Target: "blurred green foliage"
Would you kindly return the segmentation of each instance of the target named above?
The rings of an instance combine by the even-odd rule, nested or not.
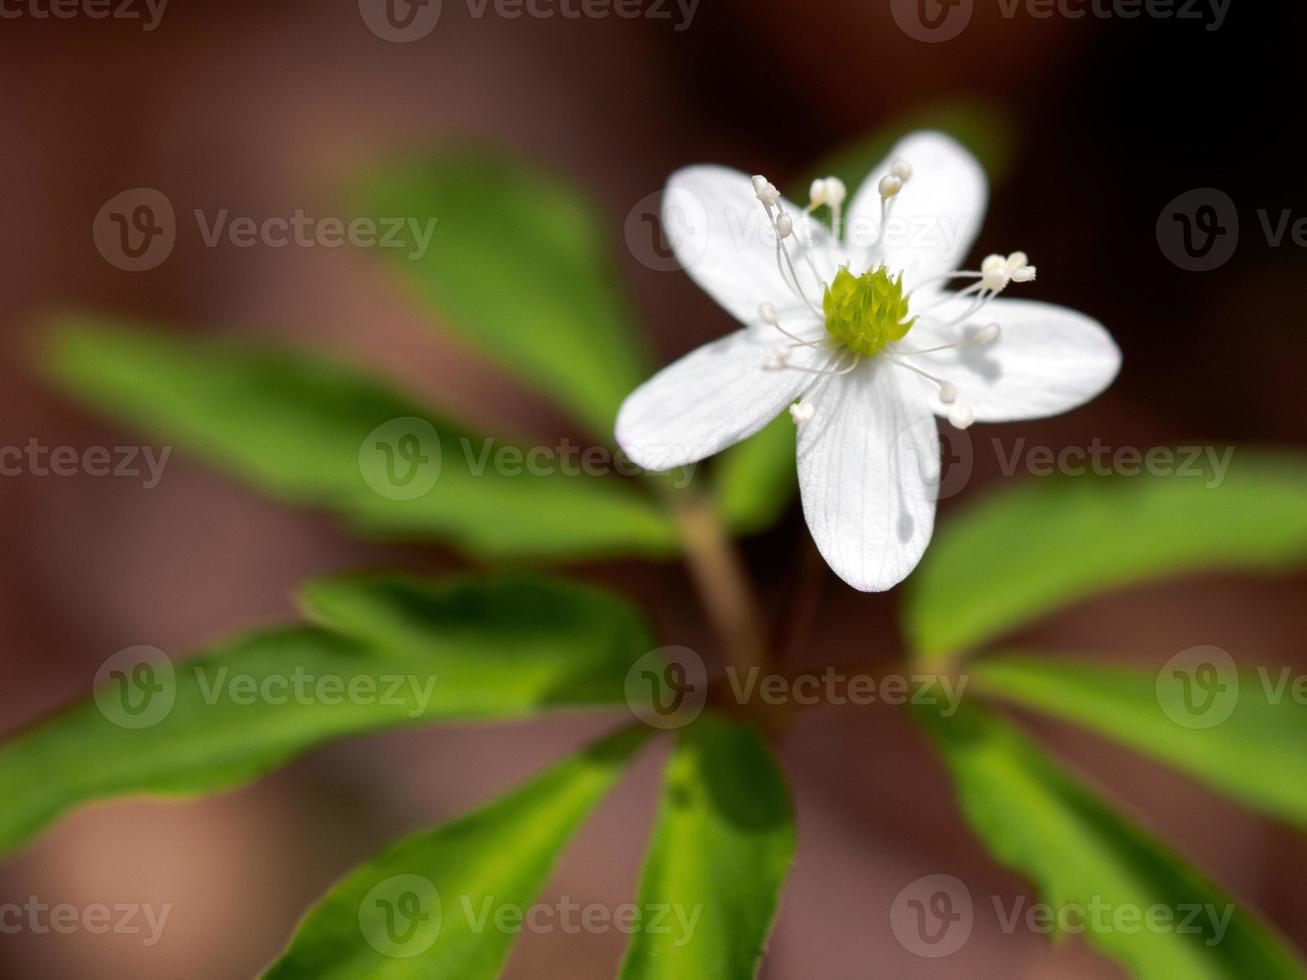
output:
[[[319,744],[344,736],[403,724],[517,718],[564,707],[625,709],[624,678],[631,665],[655,645],[642,615],[625,602],[598,589],[563,581],[517,578],[452,579],[439,582],[391,575],[335,578],[308,584],[305,603],[321,627],[287,627],[255,633],[178,663],[160,698],[173,697],[163,716],[142,728],[122,727],[110,704],[88,697],[0,746],[0,784],[9,802],[0,812],[0,853],[14,848],[68,808],[99,798],[138,793],[180,795],[210,792],[244,782]],[[369,697],[326,697],[312,687],[305,698],[286,688],[299,676],[348,689],[350,684],[368,684]],[[100,698],[126,696],[127,677],[101,688]],[[251,699],[238,692],[249,688],[257,692]]]
[[[755,976],[795,851],[794,821],[787,785],[759,731],[706,713],[680,732],[677,747],[666,769],[662,798],[636,901],[642,908],[673,906],[687,910],[685,917],[672,919],[666,932],[643,931],[634,935],[621,971],[621,980],[679,980],[686,977],[747,978]],[[684,928],[690,915],[697,915],[690,928]]]
[[[452,822],[401,840],[351,872],[305,917],[285,954],[265,976],[271,980],[357,980],[364,977],[423,980],[433,977],[485,980],[497,978],[518,930],[500,924],[517,922],[542,889],[566,844],[617,779],[651,732],[637,728],[624,730],[575,755],[488,804]],[[396,905],[410,895],[408,910],[398,908],[408,921],[395,920]]]
[[[1053,909],[1079,910],[1086,938],[1103,952],[1126,965],[1139,980],[1272,980],[1307,976],[1288,946],[1266,924],[1177,856],[1165,844],[1112,811],[1098,797],[1007,722],[983,708],[969,705],[949,720],[920,711],[954,777],[963,811],[992,854],[1001,862],[1033,880]],[[1156,926],[1152,911],[1170,917],[1170,926]]]

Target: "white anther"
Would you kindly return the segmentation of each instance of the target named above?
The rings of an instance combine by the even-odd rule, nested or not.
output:
[[[759,308],[759,317],[763,323],[770,325],[778,325],[778,317],[774,305],[770,303],[763,303]]]
[[[996,323],[990,323],[983,327],[967,339],[970,344],[983,345],[989,344],[997,340],[1000,335],[1001,331],[1000,325]]]
[[[883,201],[898,194],[902,188],[903,181],[899,177],[892,175],[888,175],[880,179],[878,186],[879,193]]]
[[[815,414],[815,407],[812,403],[801,401],[790,406],[789,413],[796,426],[801,425],[811,420]]]
[[[1007,274],[1011,280],[1020,283],[1032,281],[1036,278],[1036,268],[1030,264],[1027,254],[1020,251],[1010,253],[1005,262]]]
[[[782,345],[778,345],[773,348],[772,355],[764,362],[763,366],[764,370],[775,371],[782,370],[788,367],[791,355],[791,351],[786,347]]]
[[[766,206],[775,205],[780,199],[780,193],[776,186],[761,175],[755,175],[752,179],[756,197]]]
[[[833,208],[841,207],[847,196],[847,189],[842,180],[837,177],[831,176],[825,179],[825,202]]]
[[[964,403],[955,403],[948,414],[948,421],[955,427],[961,430],[968,428],[974,421],[974,414],[970,407]]]
[[[790,216],[787,212],[781,211],[778,216],[776,223],[778,233],[780,238],[784,239],[789,237],[793,231],[793,223]]]
[[[847,190],[844,182],[835,176],[815,179],[810,186],[810,201],[809,210],[814,209],[822,205],[828,205],[833,209],[840,208],[847,196]]]
[[[893,160],[890,166],[890,174],[899,179],[902,183],[906,183],[911,179],[913,172],[911,165],[905,159],[900,158]]]
[[[957,398],[957,388],[951,383],[943,380],[939,385],[939,393],[940,399],[943,404],[951,404],[955,402]]]
[[[980,281],[982,288],[996,293],[1002,291],[1007,285],[1011,278],[1007,259],[1000,255],[993,254],[986,257],[982,263]]]

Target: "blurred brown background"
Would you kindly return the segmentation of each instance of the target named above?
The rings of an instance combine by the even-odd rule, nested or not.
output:
[[[1048,445],[1301,444],[1303,249],[1265,241],[1255,210],[1307,212],[1302,182],[1303,15],[1296,6],[1235,2],[1218,30],[1184,20],[1003,17],[995,0],[976,0],[973,20],[956,40],[927,44],[904,35],[886,3],[704,0],[684,31],[672,20],[474,17],[463,0],[445,0],[437,29],[417,43],[391,44],[370,33],[355,2],[174,2],[153,32],[130,20],[37,19],[25,3],[0,22],[0,307],[4,445],[125,445],[138,438],[93,417],[42,383],[31,364],[45,315],[70,308],[154,321],[173,329],[277,337],[359,356],[472,418],[551,438],[569,424],[432,329],[375,259],[346,250],[203,247],[192,222],[163,266],[138,275],[112,268],[93,247],[90,224],[103,202],[128,187],[158,187],[184,216],[196,208],[252,215],[339,214],[338,189],[359,166],[449,138],[502,145],[582,182],[604,207],[618,260],[661,360],[726,330],[727,318],[682,275],[645,269],[621,242],[626,212],[685,162],[718,161],[788,179],[835,145],[942,97],[987,97],[1012,115],[1019,138],[1011,176],[994,197],[978,250],[1027,249],[1041,270],[1033,295],[1083,309],[1107,323],[1126,354],[1121,380],[1092,406],[1064,418],[992,431]],[[0,869],[0,901],[172,903],[172,915],[156,947],[129,936],[7,934],[0,939],[2,977],[248,977],[278,953],[303,909],[337,876],[397,834],[455,813],[564,753],[604,725],[558,719],[506,728],[402,731],[324,749],[248,788],[188,804],[121,803],[81,810]],[[179,449],[154,490],[131,480],[21,476],[0,478],[4,563],[0,618],[8,667],[0,693],[0,728],[8,732],[87,690],[98,664],[117,649],[146,643],[180,655],[224,634],[292,615],[291,590],[314,572],[384,563],[439,572],[459,563],[440,549],[394,551],[350,539],[327,518],[271,503],[189,461]],[[913,877],[942,870],[963,878],[977,895],[1015,896],[1026,885],[992,865],[957,815],[941,768],[899,709],[879,707],[814,716],[797,727],[783,753],[797,790],[801,848],[763,974],[767,978],[1117,977],[1076,940],[1055,948],[1035,935],[1003,936],[987,912],[962,956],[920,960],[894,942],[887,908]],[[1219,644],[1244,663],[1304,664],[1302,577],[1272,580],[1213,574],[1098,597],[1021,636],[1040,647],[1157,663],[1196,643]],[[1090,736],[1040,724],[1047,741],[1306,947],[1302,837]],[[569,851],[549,893],[613,905],[630,899],[657,792],[659,751],[641,760]],[[1153,228],[1166,202],[1194,187],[1219,187],[1237,202],[1242,231],[1235,257],[1217,272],[1185,273],[1162,255]],[[896,656],[898,595],[858,595],[832,579],[801,656],[815,663]],[[629,564],[579,568],[652,604],[667,642],[713,649],[680,567]],[[523,935],[508,975],[532,979],[611,977],[624,947],[622,936]],[[783,591],[803,525],[796,513],[747,548],[768,595]],[[977,451],[974,477],[943,515],[1000,475],[993,453]]]

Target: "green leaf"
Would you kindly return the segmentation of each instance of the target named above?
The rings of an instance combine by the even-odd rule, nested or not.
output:
[[[308,587],[308,605],[327,626],[283,628],[252,634],[185,661],[157,661],[141,683],[133,655],[89,698],[21,733],[0,748],[0,853],[15,847],[67,809],[92,800],[128,794],[187,795],[215,791],[247,781],[314,746],[347,735],[422,721],[509,719],[563,707],[625,708],[623,681],[631,665],[655,646],[647,624],[627,603],[591,587],[526,578],[461,579],[435,584],[394,576],[329,579]]]
[[[265,974],[271,980],[383,977],[389,980],[443,978],[479,980],[497,977],[522,924],[522,916],[543,889],[564,847],[649,735],[648,729],[628,729],[587,749],[479,809],[442,826],[407,837],[353,871],[307,914],[282,958]]]
[[[1186,772],[1205,783],[1256,808],[1307,828],[1307,708],[1293,697],[1292,678],[1264,668],[1237,673],[1214,661],[1212,675],[1220,688],[1194,691],[1192,703],[1184,703],[1185,692],[1173,689],[1185,681],[1172,671],[1199,678],[1197,663],[1181,663],[1158,670],[1020,656],[1005,656],[980,660],[969,668],[975,689],[1076,722]]]
[[[797,490],[796,470],[795,425],[787,413],[783,414],[754,436],[723,453],[715,465],[713,490],[720,510],[730,526],[739,533],[749,534],[765,530],[778,520]]]
[[[618,286],[604,221],[578,189],[493,154],[462,152],[394,164],[365,179],[361,210],[373,216],[402,216],[419,224],[436,221],[429,247],[384,250],[398,261],[423,300],[441,317],[441,323],[569,408],[597,434],[610,439],[619,404],[650,372],[629,305]]]
[[[1211,476],[1053,478],[1026,482],[991,496],[941,528],[908,587],[906,629],[919,655],[956,654],[1075,600],[1109,588],[1193,570],[1227,568],[1276,571],[1307,560],[1307,466],[1302,457],[1239,450],[1223,479]]]
[[[804,177],[794,185],[793,198],[797,201],[807,201],[809,184],[814,179],[833,175],[842,178],[852,195],[875,167],[884,160],[896,142],[914,130],[933,129],[948,133],[974,153],[984,168],[992,184],[999,184],[1009,171],[1017,143],[1015,124],[1001,104],[977,99],[958,99],[928,105],[901,115],[872,133],[838,148],[818,161]]]
[[[1123,963],[1141,980],[1235,980],[1307,977],[1285,942],[1251,910],[1236,905],[1226,893],[1150,834],[1119,815],[1009,723],[971,704],[949,719],[921,712],[955,778],[964,814],[998,861],[1031,878],[1053,909],[1085,909],[1085,937],[1103,953]],[[1169,928],[1146,925],[1160,918],[1162,909],[1173,918]],[[1192,906],[1211,907],[1217,915],[1188,916]],[[1229,910],[1230,915],[1223,935],[1217,922]],[[1111,914],[1093,913],[1094,904],[1111,909]],[[1132,924],[1117,914],[1134,916]]]
[[[635,932],[620,974],[624,980],[679,980],[688,976],[743,980],[755,976],[794,854],[795,842],[793,816],[786,782],[757,730],[706,713],[681,732],[678,746],[668,766],[660,810],[642,875],[637,905],[643,910],[668,908],[665,931]]]
[[[512,576],[447,580],[436,586],[421,578],[393,574],[336,577],[309,583],[302,594],[305,607],[314,619],[398,661],[437,666],[440,680],[432,704],[441,717],[505,717],[531,714],[543,707],[626,706],[624,683],[633,663],[658,645],[644,615],[628,602],[603,589],[567,581]]]
[[[675,523],[633,483],[566,470],[561,459],[549,459],[532,471],[522,447],[461,429],[360,371],[321,357],[239,343],[143,333],[103,324],[72,321],[56,334],[50,354],[50,368],[72,394],[163,439],[176,442],[208,462],[282,499],[337,511],[361,529],[378,535],[446,538],[472,553],[489,557],[585,557],[613,553],[664,554],[675,549]]]

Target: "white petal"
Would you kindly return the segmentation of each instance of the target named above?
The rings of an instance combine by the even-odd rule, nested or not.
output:
[[[794,369],[768,370],[763,367],[777,347],[784,347],[786,339],[774,330],[748,327],[704,345],[663,369],[629,395],[619,410],[615,435],[620,448],[639,466],[656,472],[699,461],[759,431],[799,396],[816,379],[813,374]],[[837,356],[825,348],[789,348],[791,366],[818,370]],[[822,327],[810,317],[802,337],[822,335]]]
[[[778,268],[775,235],[762,204],[756,199],[750,175],[722,166],[703,165],[685,168],[672,174],[662,199],[663,231],[678,260],[693,280],[731,314],[746,325],[756,323],[759,305],[770,301],[782,315],[807,307],[787,285]],[[797,231],[786,243],[796,248],[813,233],[820,235],[816,222],[803,220],[800,209],[783,197],[779,205],[792,216]],[[799,260],[795,268],[811,302],[820,308],[822,290],[807,264]],[[823,276],[835,271],[823,247],[813,250]]]
[[[1048,417],[1073,409],[1093,399],[1111,384],[1119,370],[1122,356],[1111,336],[1098,321],[1071,309],[1043,302],[1000,298],[992,301],[966,326],[943,330],[923,322],[913,327],[900,346],[911,349],[952,342],[990,322],[999,324],[1001,333],[995,342],[912,358],[911,362],[957,385],[959,400],[969,403],[978,422],[1001,422]],[[952,302],[936,310],[947,320]],[[937,413],[947,415],[947,407],[934,402]]]
[[[908,289],[925,278],[957,270],[966,257],[979,230],[987,204],[988,186],[983,170],[974,156],[955,140],[939,132],[925,131],[909,135],[893,147],[888,158],[867,176],[849,206],[847,231],[851,252],[862,242],[865,265],[884,262],[893,275],[902,271]],[[880,225],[881,203],[878,184],[896,158],[905,160],[912,166],[912,175],[894,199],[883,239],[878,247],[866,252],[865,245],[876,238]]]
[[[881,357],[845,376],[830,378],[804,400],[815,403],[815,416],[799,428],[798,469],[804,514],[817,547],[831,568],[848,584],[862,591],[885,591],[902,580],[916,567],[932,535],[940,469],[938,427],[925,397],[907,383],[912,379]]]

